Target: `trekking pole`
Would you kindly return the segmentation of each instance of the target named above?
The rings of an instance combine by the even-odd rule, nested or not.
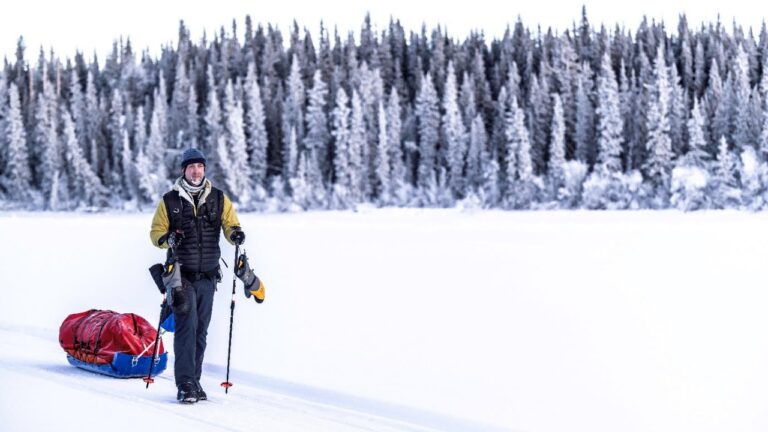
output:
[[[154,383],[154,379],[152,377],[152,372],[158,355],[159,347],[159,343],[161,336],[161,326],[163,322],[165,308],[170,307],[168,297],[170,293],[169,291],[161,304],[161,310],[157,328],[157,332],[152,360],[150,364],[148,375],[143,379],[146,384],[146,388],[148,388],[149,384]],[[166,262],[162,269],[164,274],[168,273],[169,274],[174,271],[178,271],[176,259],[176,244],[171,244],[170,246],[169,253],[166,258]],[[183,238],[183,230],[176,230],[175,233]]]
[[[225,393],[228,393],[228,389],[233,385],[229,380],[231,352],[233,326],[233,319],[235,306],[236,284],[236,277],[237,263],[239,252],[239,245],[235,245],[235,259],[233,269],[233,284],[230,311],[231,311],[230,316],[229,337],[226,376],[226,380],[220,385],[225,388]]]
[[[158,322],[156,340],[155,338],[152,360],[150,364],[148,374],[143,380],[146,384],[146,388],[148,388],[149,384],[155,383],[153,377],[152,379],[152,374],[155,362],[156,362],[159,350],[159,346],[161,335],[161,326],[164,313],[167,302],[165,299],[161,305],[160,317]]]

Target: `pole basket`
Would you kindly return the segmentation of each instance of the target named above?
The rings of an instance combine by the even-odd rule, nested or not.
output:
[[[225,393],[228,393],[228,389],[233,386],[233,383],[226,381],[221,383],[221,386],[225,388]]]

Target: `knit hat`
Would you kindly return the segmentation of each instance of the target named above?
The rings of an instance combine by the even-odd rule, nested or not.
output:
[[[205,166],[207,162],[204,155],[198,150],[194,148],[189,148],[184,151],[182,155],[181,163],[181,167],[185,170],[188,165],[194,163],[201,163]]]

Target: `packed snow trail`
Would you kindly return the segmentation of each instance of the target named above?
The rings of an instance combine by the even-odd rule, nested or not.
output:
[[[171,366],[146,390],[142,379],[120,379],[103,376],[73,367],[66,362],[65,354],[58,345],[56,331],[6,326],[0,328],[0,377],[6,392],[0,405],[0,418],[5,420],[13,418],[24,420],[7,422],[0,429],[5,432],[54,430],[58,432],[79,431],[96,427],[117,431],[134,431],[147,427],[157,430],[197,430],[300,432],[312,431],[427,432],[447,429],[427,426],[356,409],[353,405],[367,403],[350,398],[351,404],[344,405],[344,396],[334,397],[332,393],[262,378],[236,369],[231,370],[233,386],[227,396],[219,385],[225,367],[216,365],[206,368],[202,381],[210,399],[191,405],[180,405],[175,398],[176,393]],[[444,419],[446,428],[461,428],[462,423]]]

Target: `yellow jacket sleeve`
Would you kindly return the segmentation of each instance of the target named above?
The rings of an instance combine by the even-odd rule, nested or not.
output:
[[[150,236],[152,244],[160,248],[165,249],[169,248],[166,242],[161,245],[158,244],[158,240],[169,231],[170,225],[164,200],[161,199],[157,207],[153,218],[150,232]]]
[[[222,228],[224,232],[224,237],[230,244],[234,244],[230,238],[232,232],[232,228],[236,226],[240,226],[240,224],[231,201],[225,193],[223,202],[222,221]]]

